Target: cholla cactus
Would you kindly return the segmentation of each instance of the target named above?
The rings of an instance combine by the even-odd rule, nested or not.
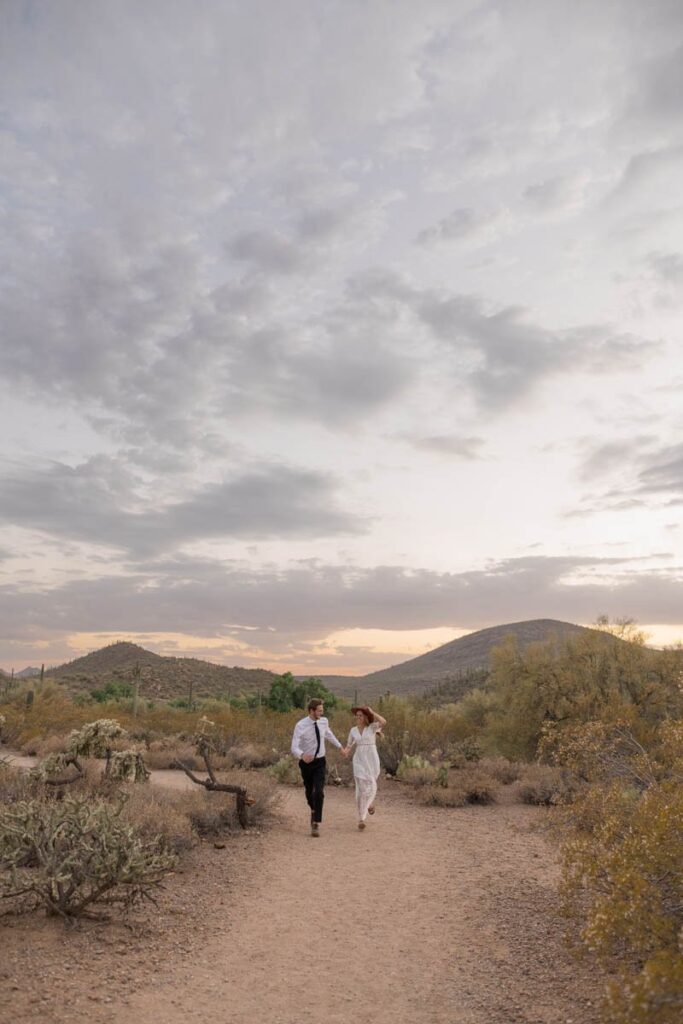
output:
[[[107,749],[111,746],[112,741],[127,736],[126,732],[116,720],[106,719],[101,719],[84,725],[80,730],[73,730],[70,735],[67,746],[68,752],[82,757],[104,757]]]
[[[52,753],[32,769],[30,773],[31,777],[44,782],[57,776],[62,774],[73,762],[74,755],[70,755],[64,752]]]
[[[50,913],[70,918],[86,913],[91,904],[118,904],[124,908],[151,897],[166,875],[175,867],[176,859],[159,837],[147,838],[120,817],[120,807],[87,795],[58,801],[29,800],[0,809],[0,898],[16,898],[20,910],[32,910],[42,905]]]
[[[109,759],[106,774],[112,779],[125,782],[142,783],[147,782],[151,774],[145,765],[141,754],[134,750],[128,750],[112,753]]]

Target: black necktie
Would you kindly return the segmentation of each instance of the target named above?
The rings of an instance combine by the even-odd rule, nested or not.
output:
[[[313,723],[314,725],[316,736],[316,748],[314,756],[314,759],[317,758],[320,747],[321,740],[319,728],[317,721]]]

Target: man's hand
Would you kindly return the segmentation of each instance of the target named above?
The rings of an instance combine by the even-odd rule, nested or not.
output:
[[[314,760],[314,756],[310,754],[304,754],[302,755],[302,759],[306,764],[310,763]]]

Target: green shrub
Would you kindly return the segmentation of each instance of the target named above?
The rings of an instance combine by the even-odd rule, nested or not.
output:
[[[421,755],[430,754],[433,760],[440,760],[453,744],[465,739],[474,731],[465,721],[455,705],[437,709],[426,709],[417,701],[391,696],[378,700],[377,709],[387,720],[387,724],[378,738],[378,750],[382,767],[391,775],[395,775],[404,755]]]
[[[103,688],[90,691],[90,697],[98,703],[115,702],[133,697],[133,686],[127,683],[114,681],[109,681]]]
[[[268,769],[270,776],[277,782],[284,785],[299,786],[302,780],[300,771],[298,765],[292,756],[285,756],[279,760]]]
[[[396,777],[401,781],[416,786],[421,786],[436,782],[438,771],[437,767],[429,763],[425,758],[420,755],[412,755],[404,754],[399,764],[396,773]]]
[[[449,745],[448,752],[448,757],[451,767],[456,768],[460,768],[472,763],[480,760],[482,756],[482,749],[481,745],[476,738],[470,736]]]
[[[16,803],[0,810],[0,896],[12,899],[18,909],[27,910],[44,907],[49,914],[57,914],[66,918],[80,916],[95,904],[116,904],[127,907],[149,897],[175,865],[175,858],[158,839],[145,839],[120,817],[121,805],[113,806],[103,800],[69,796],[59,801],[33,799]]]

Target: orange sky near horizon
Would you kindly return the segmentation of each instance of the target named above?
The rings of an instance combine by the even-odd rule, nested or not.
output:
[[[68,636],[64,660],[72,660],[112,643],[123,641],[132,642],[165,656],[196,658],[225,665],[267,669],[278,673],[289,671],[295,674],[360,675],[411,659],[446,643],[477,631],[440,627],[435,629],[409,630],[355,629],[336,631],[306,652],[293,650],[291,656],[258,650],[238,640],[228,645],[223,638],[202,637],[179,633],[126,633],[120,632],[78,633]],[[683,625],[645,624],[639,627],[645,633],[649,646],[660,647],[683,643]],[[19,670],[26,666],[5,664],[2,668]]]

